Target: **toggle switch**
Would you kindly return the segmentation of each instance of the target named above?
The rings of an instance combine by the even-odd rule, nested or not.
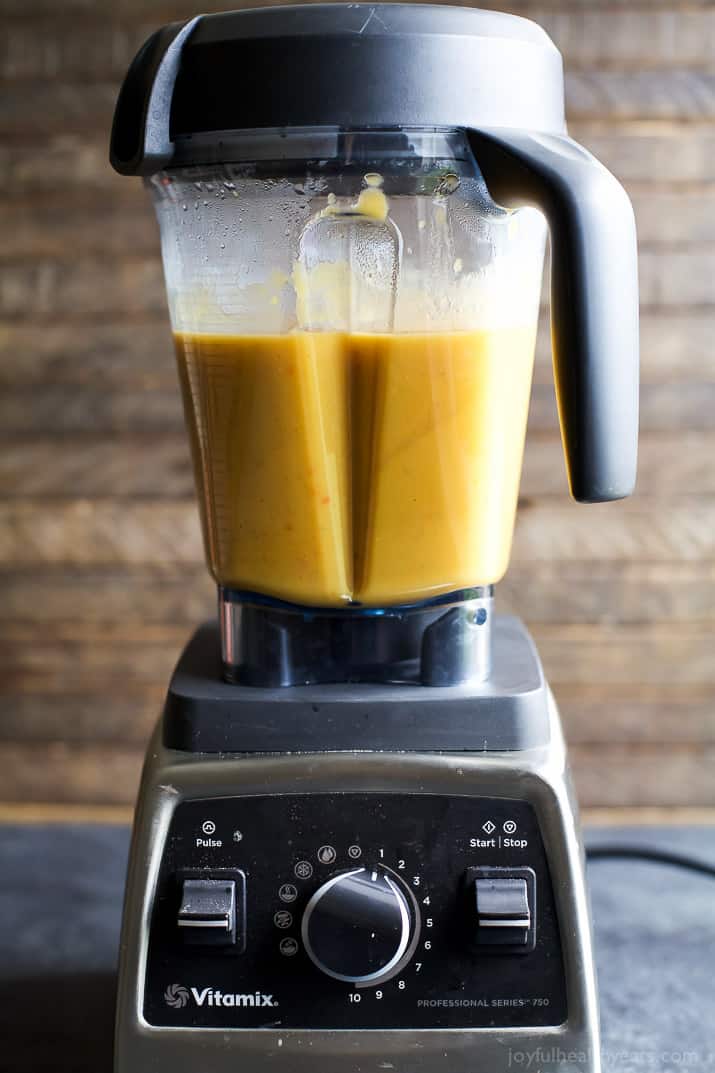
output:
[[[177,923],[184,942],[194,945],[217,946],[234,946],[238,937],[242,940],[244,930],[243,909],[245,898],[243,875],[239,873],[233,873],[231,878],[184,878],[181,885],[181,895]]]
[[[535,946],[535,876],[530,868],[511,869],[501,868],[473,868],[467,872],[467,884],[473,943],[480,948],[491,948],[491,953],[526,953]]]
[[[527,943],[531,920],[526,880],[521,878],[494,878],[479,878],[475,882],[475,887],[478,933],[477,940],[480,945],[523,945]]]

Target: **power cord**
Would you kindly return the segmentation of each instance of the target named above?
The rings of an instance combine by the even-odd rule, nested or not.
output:
[[[601,860],[616,859],[636,859],[654,863],[669,865],[707,876],[715,879],[715,865],[680,853],[640,845],[618,844],[603,844],[589,847],[585,850],[588,862]]]

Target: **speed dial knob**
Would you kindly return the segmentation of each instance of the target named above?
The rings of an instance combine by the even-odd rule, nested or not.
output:
[[[332,877],[314,893],[305,909],[302,924],[302,937],[305,949],[312,961],[322,972],[338,980],[358,984],[366,984],[386,978],[399,968],[407,952],[413,928],[413,918],[409,903],[398,882],[382,871],[361,868]]]

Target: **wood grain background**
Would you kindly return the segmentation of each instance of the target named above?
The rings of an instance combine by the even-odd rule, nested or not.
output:
[[[155,225],[139,180],[120,179],[107,167],[107,140],[117,85],[137,47],[156,25],[193,14],[196,0],[64,0],[60,11],[55,0],[0,0],[0,509],[0,801],[102,806],[132,802],[144,744],[176,654],[197,619],[213,613],[213,588],[203,568],[191,475],[170,345]],[[554,0],[547,4],[513,0],[508,8],[536,19],[550,32],[565,56],[570,130],[624,180],[634,200],[640,233],[643,360],[641,464],[638,496],[625,503],[584,508],[568,501],[556,420],[546,332],[542,330],[513,563],[497,597],[530,623],[562,708],[582,801],[589,806],[715,806],[715,13],[711,2]]]

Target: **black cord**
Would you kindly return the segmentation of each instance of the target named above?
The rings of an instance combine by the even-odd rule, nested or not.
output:
[[[699,859],[671,851],[639,845],[619,844],[604,844],[585,848],[588,861],[594,861],[612,859],[636,859],[656,863],[670,865],[715,878],[715,866]]]

